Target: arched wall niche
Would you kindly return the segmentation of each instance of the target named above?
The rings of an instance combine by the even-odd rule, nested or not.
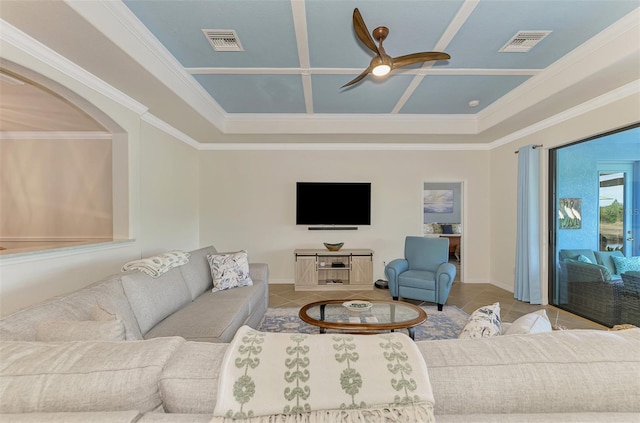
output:
[[[23,96],[19,89],[5,89],[0,98],[0,167],[0,247],[5,248],[0,254],[5,255],[79,245],[99,243],[130,238],[129,215],[129,170],[128,135],[113,119],[86,99],[62,85],[32,70],[6,60],[0,60],[0,70],[3,81],[23,82],[28,89]]]

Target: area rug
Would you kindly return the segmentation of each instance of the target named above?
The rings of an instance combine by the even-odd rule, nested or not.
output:
[[[469,315],[455,306],[445,306],[443,311],[437,311],[437,306],[420,306],[426,311],[428,318],[426,322],[415,328],[415,340],[433,340],[457,338],[460,333],[467,322]],[[267,332],[308,333],[319,333],[319,328],[308,324],[300,320],[298,316],[299,308],[289,307],[281,308],[268,308],[266,313],[258,328],[259,330]]]

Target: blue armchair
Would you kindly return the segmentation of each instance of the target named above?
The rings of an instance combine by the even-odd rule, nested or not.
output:
[[[387,264],[385,268],[385,274],[388,280],[391,294],[395,301],[400,297],[437,303],[440,312],[448,297],[456,272],[455,266],[448,262],[449,254],[449,240],[445,238],[428,238],[413,236],[408,236],[405,240],[405,246],[404,259],[396,259]]]

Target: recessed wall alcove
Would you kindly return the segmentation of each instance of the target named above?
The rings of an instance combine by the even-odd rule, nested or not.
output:
[[[48,250],[63,247],[110,242],[129,238],[128,135],[116,122],[90,102],[60,84],[33,71],[3,59],[0,63],[0,89],[2,93],[0,104],[0,246],[2,255]]]

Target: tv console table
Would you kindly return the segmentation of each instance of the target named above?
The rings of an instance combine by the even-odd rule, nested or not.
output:
[[[373,251],[369,249],[342,249],[338,251],[329,251],[325,249],[296,249],[294,253],[295,257],[295,291],[350,290],[373,290]]]

